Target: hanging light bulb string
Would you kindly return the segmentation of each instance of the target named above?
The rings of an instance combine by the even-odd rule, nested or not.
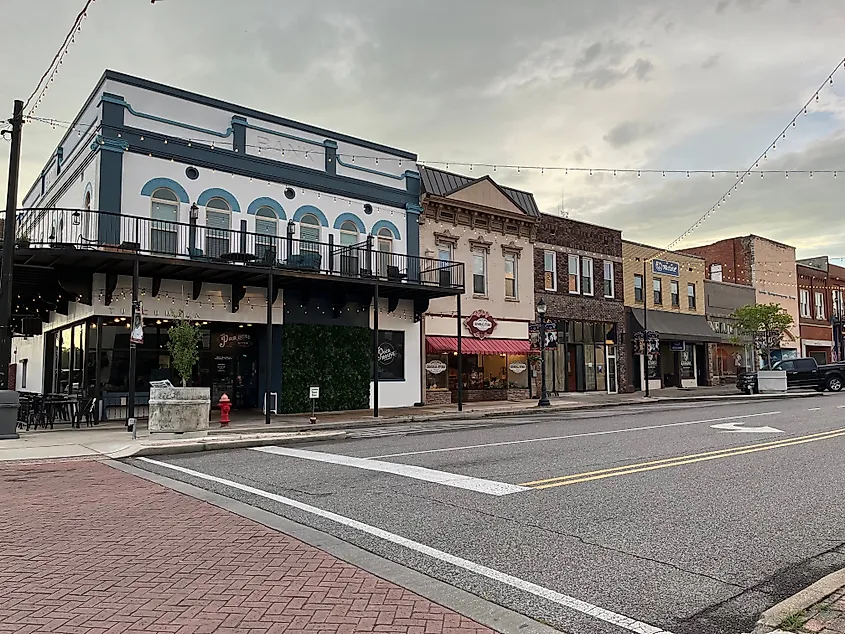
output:
[[[78,14],[72,26],[58,50],[44,73],[41,77],[32,93],[26,101],[24,108],[27,114],[31,114],[38,106],[41,102],[47,89],[53,80],[63,62],[63,60],[68,51],[70,44],[74,42],[75,34],[81,30],[81,23],[87,15],[87,11],[94,0],[86,0],[82,9]]]
[[[667,246],[667,252],[684,240],[700,226],[730,197],[731,193],[737,191],[739,185],[744,184],[744,178],[759,168],[760,161],[768,159],[768,152],[776,150],[776,143],[786,138],[786,133],[789,128],[796,126],[796,122],[801,115],[807,115],[811,103],[819,101],[819,94],[827,85],[832,85],[834,75],[845,66],[845,57],[836,63],[836,65],[832,71],[824,80],[812,95],[777,135],[774,139],[741,175],[737,175],[736,181],[718,201],[689,228]],[[818,170],[814,170],[810,172],[810,177]],[[761,179],[765,172],[760,172]]]
[[[694,175],[709,175],[712,179],[719,175],[733,175],[738,178],[740,173],[775,175],[816,175],[828,174],[837,177],[839,172],[845,173],[845,166],[840,168],[806,169],[761,169],[743,170],[719,168],[715,169],[685,169],[589,167],[573,166],[534,165],[519,165],[515,164],[454,161],[428,161],[420,159],[413,161],[396,157],[390,157],[356,154],[337,153],[336,156],[354,161],[367,159],[376,162],[393,162],[416,164],[426,167],[433,165],[441,165],[448,169],[452,167],[466,167],[473,171],[477,168],[493,170],[506,169],[544,173],[548,171],[590,175],[636,175],[640,177],[644,175],[659,175],[663,177],[670,175],[690,177]],[[90,124],[77,124],[53,118],[29,116],[27,120],[49,125],[54,128],[73,129],[81,136],[82,132],[90,128]],[[295,155],[316,154],[315,149],[284,148],[283,151],[259,145],[245,144],[246,148],[256,149],[259,156],[272,152]],[[209,145],[213,149],[229,149],[219,147],[207,139],[187,138],[179,138],[178,141],[192,144],[196,143]]]

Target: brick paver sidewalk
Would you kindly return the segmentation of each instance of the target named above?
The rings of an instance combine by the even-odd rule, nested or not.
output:
[[[787,631],[795,631],[807,634],[845,634],[845,589],[841,589],[816,605],[802,613],[797,615],[790,621],[781,625]]]
[[[0,632],[83,634],[152,633],[290,633],[336,634],[356,632],[389,632],[399,634],[492,634],[491,630],[408,591],[290,537],[203,502],[95,462],[68,462],[0,467]]]

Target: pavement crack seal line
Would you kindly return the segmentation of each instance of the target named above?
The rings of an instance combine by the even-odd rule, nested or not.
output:
[[[523,444],[559,440],[615,434],[675,427],[735,420],[781,414],[780,411],[767,412],[716,418],[703,420],[687,421],[657,425],[653,425],[602,431],[518,440],[487,443],[454,447],[388,454],[368,457],[368,459],[378,459],[438,453]]]
[[[435,559],[521,591],[528,593],[574,611],[597,619],[637,634],[672,634],[671,632],[538,585],[486,566],[476,563],[384,530],[326,510],[250,486],[176,465],[140,456],[137,460],[163,468],[173,470],[198,479],[213,482],[273,501],[354,529]]]
[[[774,441],[664,459],[594,471],[568,475],[521,483],[521,485],[536,490],[540,490],[643,472],[753,453],[763,451],[782,448],[845,436],[845,429],[838,429],[800,437],[796,437]]]

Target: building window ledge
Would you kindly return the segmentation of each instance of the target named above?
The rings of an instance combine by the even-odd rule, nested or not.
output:
[[[473,294],[472,297],[473,299],[486,300],[490,300],[489,296],[481,294]]]

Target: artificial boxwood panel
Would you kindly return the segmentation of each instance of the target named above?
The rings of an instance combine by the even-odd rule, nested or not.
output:
[[[282,381],[281,410],[286,413],[307,412],[311,410],[311,402],[308,396],[310,385],[320,385],[321,391],[316,406],[317,411],[332,411],[352,409],[365,409],[369,407],[371,370],[371,332],[369,328],[302,324],[288,324],[283,327],[282,360]]]

